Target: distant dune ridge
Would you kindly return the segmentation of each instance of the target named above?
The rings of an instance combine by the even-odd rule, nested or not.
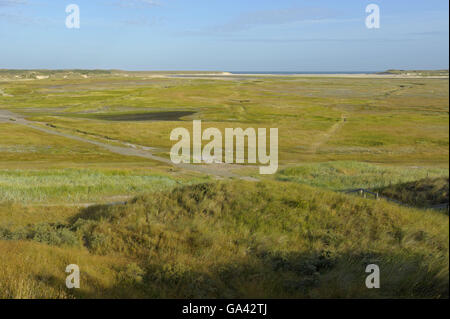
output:
[[[40,69],[30,70],[8,69],[0,69],[0,80],[36,79],[40,80],[50,78],[61,79],[99,77],[130,76],[145,77],[181,75],[186,76],[244,76],[283,76],[322,77],[326,76],[343,77],[388,77],[393,76],[398,78],[417,77],[448,77],[450,71],[446,70],[397,70],[393,69],[382,72],[369,73],[345,72],[326,73],[320,72],[315,73],[313,72],[304,73],[300,72],[254,72],[244,73],[240,72],[236,74],[232,72],[216,71],[131,71],[119,70],[75,69],[52,70]]]

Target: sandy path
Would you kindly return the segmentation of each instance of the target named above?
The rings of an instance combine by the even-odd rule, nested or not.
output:
[[[164,163],[182,169],[201,173],[218,177],[235,178],[251,181],[258,181],[258,179],[250,177],[238,175],[230,171],[234,166],[227,164],[220,164],[220,168],[219,170],[216,163],[214,166],[204,165],[180,164],[175,164],[169,159],[154,155],[148,150],[142,150],[134,147],[134,145],[123,143],[129,146],[116,146],[79,136],[61,132],[40,126],[35,122],[29,121],[18,115],[12,112],[4,110],[0,110],[0,123],[9,123],[23,125],[42,132],[78,141],[95,145],[114,153],[126,156],[132,156],[144,158]]]

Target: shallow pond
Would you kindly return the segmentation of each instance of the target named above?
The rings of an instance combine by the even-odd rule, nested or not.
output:
[[[183,117],[195,114],[197,112],[189,111],[166,111],[162,112],[131,113],[125,114],[106,114],[108,115],[96,114],[94,117],[98,119],[110,121],[181,121]]]

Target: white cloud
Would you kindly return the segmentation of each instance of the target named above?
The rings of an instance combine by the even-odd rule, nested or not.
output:
[[[122,7],[135,8],[149,7],[160,6],[161,4],[159,1],[155,0],[119,0],[114,3],[114,4]]]
[[[267,25],[278,25],[303,21],[328,19],[336,16],[336,13],[326,8],[308,7],[302,8],[291,8],[275,10],[263,10],[244,13],[238,16],[227,23],[213,28],[214,31],[223,32],[229,32],[240,31],[252,28],[253,27]]]

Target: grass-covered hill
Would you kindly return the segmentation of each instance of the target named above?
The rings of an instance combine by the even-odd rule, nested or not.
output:
[[[448,297],[449,233],[448,215],[404,208],[382,201],[372,201],[289,182],[258,182],[229,181],[185,186],[139,197],[124,205],[91,207],[71,215],[61,222],[25,225],[14,221],[18,213],[4,218],[0,232],[0,297],[78,297],[225,298],[368,297],[416,297],[431,298]],[[65,267],[72,263],[79,264],[82,273],[81,290],[70,291],[65,288]],[[365,285],[365,267],[373,263],[379,265],[381,272],[381,289],[367,289]]]
[[[62,69],[58,70],[40,69],[32,69],[28,70],[22,69],[0,69],[0,80],[11,80],[36,79],[40,80],[45,79],[78,79],[87,77],[92,78],[118,77],[137,76],[165,75],[182,74],[221,74],[224,72],[216,71],[138,71],[109,70],[95,69]]]
[[[427,178],[415,181],[398,184],[382,188],[379,190],[382,195],[395,199],[409,205],[419,207],[427,207],[435,205],[444,204],[449,202],[449,178],[442,177],[440,178]]]

